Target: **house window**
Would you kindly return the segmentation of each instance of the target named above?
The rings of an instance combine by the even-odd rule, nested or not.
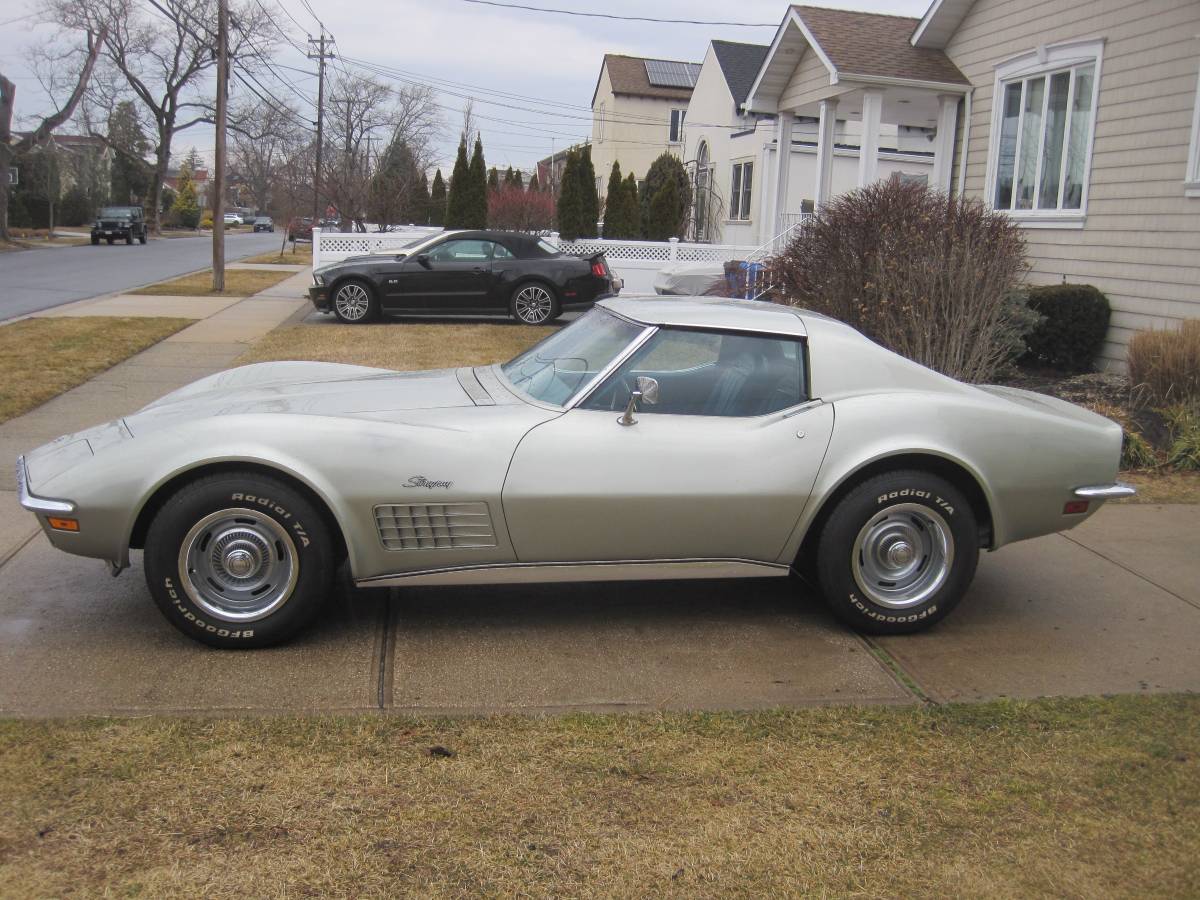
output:
[[[1200,76],[1198,76],[1197,86],[1190,140],[1188,161],[1184,187],[1186,196],[1200,198]]]
[[[729,218],[733,220],[750,220],[753,174],[753,162],[734,163],[732,169]]]
[[[996,103],[990,155],[990,199],[995,208],[1010,211],[1023,220],[1080,221],[1086,208],[1092,137],[1095,125],[1101,42],[1048,47],[997,68]]]
[[[605,138],[605,104],[601,103],[598,108],[597,127],[597,142],[603,142]]]
[[[672,143],[678,143],[682,141],[683,128],[686,110],[682,109],[671,109],[669,140]]]

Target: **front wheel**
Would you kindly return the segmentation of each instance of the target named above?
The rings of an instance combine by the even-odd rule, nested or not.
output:
[[[539,325],[547,323],[559,315],[559,306],[557,298],[551,288],[540,283],[527,282],[514,287],[510,302],[510,314],[518,323],[530,325]]]
[[[144,558],[147,583],[157,606],[172,625],[196,641],[223,648],[250,648],[267,646],[286,640],[310,622],[329,593],[336,559],[331,534],[318,510],[294,488],[275,478],[248,472],[223,474],[199,479],[173,495],[157,513],[147,534]]]
[[[107,245],[111,246],[114,242],[114,238],[112,237],[107,237],[106,240]]]
[[[975,516],[963,494],[947,481],[931,474],[915,470],[885,473],[861,483],[838,503],[820,534],[817,553],[817,575],[827,605],[838,618],[858,630],[879,634],[911,633],[926,628],[946,616],[960,601],[973,577],[978,559],[978,534]]]
[[[138,239],[140,244],[145,245],[147,242],[147,236],[145,232],[140,234]]]
[[[349,324],[361,324],[375,318],[377,311],[377,304],[368,285],[360,281],[346,281],[339,285],[332,296],[332,308],[339,321]]]
[[[91,236],[91,245],[95,246],[99,245],[100,241],[99,236]]]

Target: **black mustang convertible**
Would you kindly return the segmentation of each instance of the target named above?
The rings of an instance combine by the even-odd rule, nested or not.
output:
[[[618,294],[622,282],[612,274],[602,252],[587,259],[565,255],[545,239],[523,233],[499,231],[454,231],[423,238],[395,253],[353,257],[315,269],[308,295],[318,310],[332,313],[344,323],[362,323],[384,315],[428,314],[433,315],[506,312],[523,324],[542,324],[553,320],[564,310],[587,309],[597,300]]]

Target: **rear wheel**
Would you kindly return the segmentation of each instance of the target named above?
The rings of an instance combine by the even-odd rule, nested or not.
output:
[[[523,282],[514,288],[510,302],[510,313],[517,322],[529,325],[540,325],[551,321],[560,314],[559,303],[552,289],[540,282]]]
[[[106,243],[111,246],[114,242],[114,238],[112,237],[106,237]]]
[[[191,638],[218,648],[259,648],[286,640],[311,621],[329,592],[335,565],[332,537],[319,511],[300,493],[282,481],[254,473],[231,473],[199,479],[173,495],[156,515],[147,534],[144,559],[147,582],[155,602],[172,625]]]
[[[340,283],[334,292],[331,305],[337,318],[346,324],[358,324],[370,321],[377,316],[378,306],[369,286],[362,281],[351,280]]]
[[[98,236],[93,235],[90,240],[92,245],[99,245],[100,240]]]
[[[126,233],[125,240],[127,245],[132,245],[134,242],[134,236],[132,232]]]
[[[856,487],[839,502],[821,532],[817,553],[817,576],[827,604],[837,617],[858,630],[884,635],[919,631],[940,620],[958,604],[973,578],[978,559],[978,536],[975,517],[965,497],[949,482],[928,473],[914,470],[883,473]]]

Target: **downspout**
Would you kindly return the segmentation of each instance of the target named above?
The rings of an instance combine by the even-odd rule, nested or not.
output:
[[[963,129],[960,151],[957,194],[960,199],[964,196],[965,186],[965,177],[972,111],[973,88],[965,94],[964,106]]]

